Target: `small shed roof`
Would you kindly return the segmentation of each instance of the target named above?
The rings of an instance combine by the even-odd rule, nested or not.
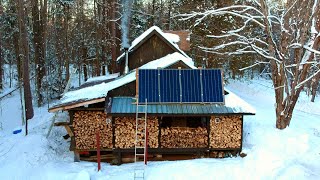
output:
[[[218,114],[222,115],[225,114],[235,114],[254,115],[256,112],[254,108],[253,108],[247,103],[234,94],[229,91],[229,94],[225,96],[226,100],[225,105],[219,104],[152,104],[148,105],[147,110],[147,114],[160,115],[188,115],[193,116],[191,115],[198,116]],[[107,108],[111,114],[115,115],[136,114],[136,106],[135,101],[133,97],[114,97],[111,104],[112,104],[111,108]],[[138,111],[143,112],[142,109]],[[140,107],[143,108],[145,107]]]
[[[129,53],[133,51],[139,47],[147,40],[153,35],[155,34],[157,35],[167,43],[168,45],[187,58],[191,60],[191,58],[183,51],[182,51],[176,43],[177,40],[175,36],[169,35],[163,32],[160,28],[156,26],[153,26],[147,30],[134,40],[132,42],[130,47],[129,48]],[[122,53],[117,59],[117,61],[120,61],[122,59],[124,59],[125,53]]]
[[[129,74],[119,77],[110,82],[98,84],[92,86],[86,87],[73,91],[67,92],[58,103],[53,106],[54,107],[49,108],[49,112],[54,112],[60,110],[64,110],[73,108],[85,105],[99,102],[103,102],[105,97],[107,96],[108,91],[112,90],[129,83],[136,79],[136,70],[132,70]],[[192,60],[187,58],[181,54],[177,52],[175,52],[159,59],[150,62],[138,68],[144,69],[148,69],[165,68],[170,66],[180,61],[182,62],[192,69],[196,69]]]

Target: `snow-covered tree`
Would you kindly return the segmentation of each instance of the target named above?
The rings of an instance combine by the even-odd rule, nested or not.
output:
[[[306,83],[310,81],[320,73],[320,61],[316,57],[320,52],[318,51],[320,43],[320,8],[318,0],[289,0],[285,1],[257,0],[253,0],[244,5],[236,5],[215,9],[208,10],[203,12],[194,12],[183,15],[185,20],[195,19],[196,26],[202,23],[206,19],[211,16],[215,16],[228,15],[230,19],[234,19],[241,20],[242,25],[227,29],[218,34],[208,34],[207,37],[213,40],[223,38],[225,43],[212,47],[206,47],[205,51],[217,53],[222,52],[227,55],[242,54],[253,53],[263,57],[247,68],[262,64],[266,64],[270,67],[271,75],[275,93],[276,127],[280,129],[284,129],[289,125],[292,118],[292,114],[300,94]],[[252,25],[256,26],[255,30],[248,33],[248,28]],[[226,52],[225,50],[231,47],[236,47],[236,51]]]

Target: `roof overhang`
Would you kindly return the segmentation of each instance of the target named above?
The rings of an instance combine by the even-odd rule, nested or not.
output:
[[[103,98],[99,98],[90,100],[80,100],[76,102],[65,104],[61,104],[63,105],[56,106],[49,108],[49,112],[56,112],[60,110],[67,110],[83,106],[96,103],[102,102],[106,101],[105,100],[104,96]]]
[[[218,116],[227,115],[255,115],[255,111],[247,107],[243,104],[239,104],[231,106],[231,105],[227,106],[222,104],[210,103],[211,104],[195,103],[176,103],[172,104],[164,103],[159,103],[157,104],[148,104],[147,112],[149,115],[162,116],[205,116],[220,115]],[[113,97],[111,108],[107,108],[107,113],[112,115],[119,116],[128,116],[135,115],[136,111],[136,105],[135,100],[131,97]],[[230,103],[236,103],[235,101]]]

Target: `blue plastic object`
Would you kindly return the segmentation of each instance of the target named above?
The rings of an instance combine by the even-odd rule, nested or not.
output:
[[[14,130],[13,133],[13,134],[17,134],[22,132],[22,129],[16,129],[18,130]]]

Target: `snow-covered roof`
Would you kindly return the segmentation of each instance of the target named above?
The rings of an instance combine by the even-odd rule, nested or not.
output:
[[[111,74],[100,76],[90,78],[84,83],[89,83],[94,82],[103,81],[116,78],[119,77],[120,73],[113,73],[115,74]]]
[[[224,87],[224,90],[228,92],[230,94],[226,95],[225,96],[225,107],[232,108],[234,112],[238,112],[245,113],[255,114],[256,112],[256,110],[249,104],[233,93],[228,89],[229,88]]]
[[[183,51],[182,51],[176,43],[177,42],[177,38],[179,38],[178,43],[180,40],[179,36],[174,36],[174,34],[168,35],[171,33],[164,33],[160,28],[156,26],[153,26],[147,30],[134,40],[132,42],[130,47],[129,48],[129,52],[130,52],[136,48],[140,43],[141,42],[147,38],[152,32],[156,32],[161,36],[171,45],[180,53],[184,56],[189,59],[192,59]],[[117,62],[125,56],[125,53],[123,53],[117,58]]]
[[[126,75],[117,78],[110,82],[104,83],[99,84],[72,91],[65,93],[60,101],[50,109],[55,109],[60,110],[56,108],[67,106],[71,104],[81,103],[79,102],[84,102],[96,99],[100,99],[106,97],[108,92],[131,82],[136,79],[136,73],[134,69]],[[192,60],[187,58],[179,53],[175,52],[159,59],[155,60],[143,65],[138,69],[150,69],[165,68],[170,66],[180,61],[181,61],[191,68],[196,69]]]

